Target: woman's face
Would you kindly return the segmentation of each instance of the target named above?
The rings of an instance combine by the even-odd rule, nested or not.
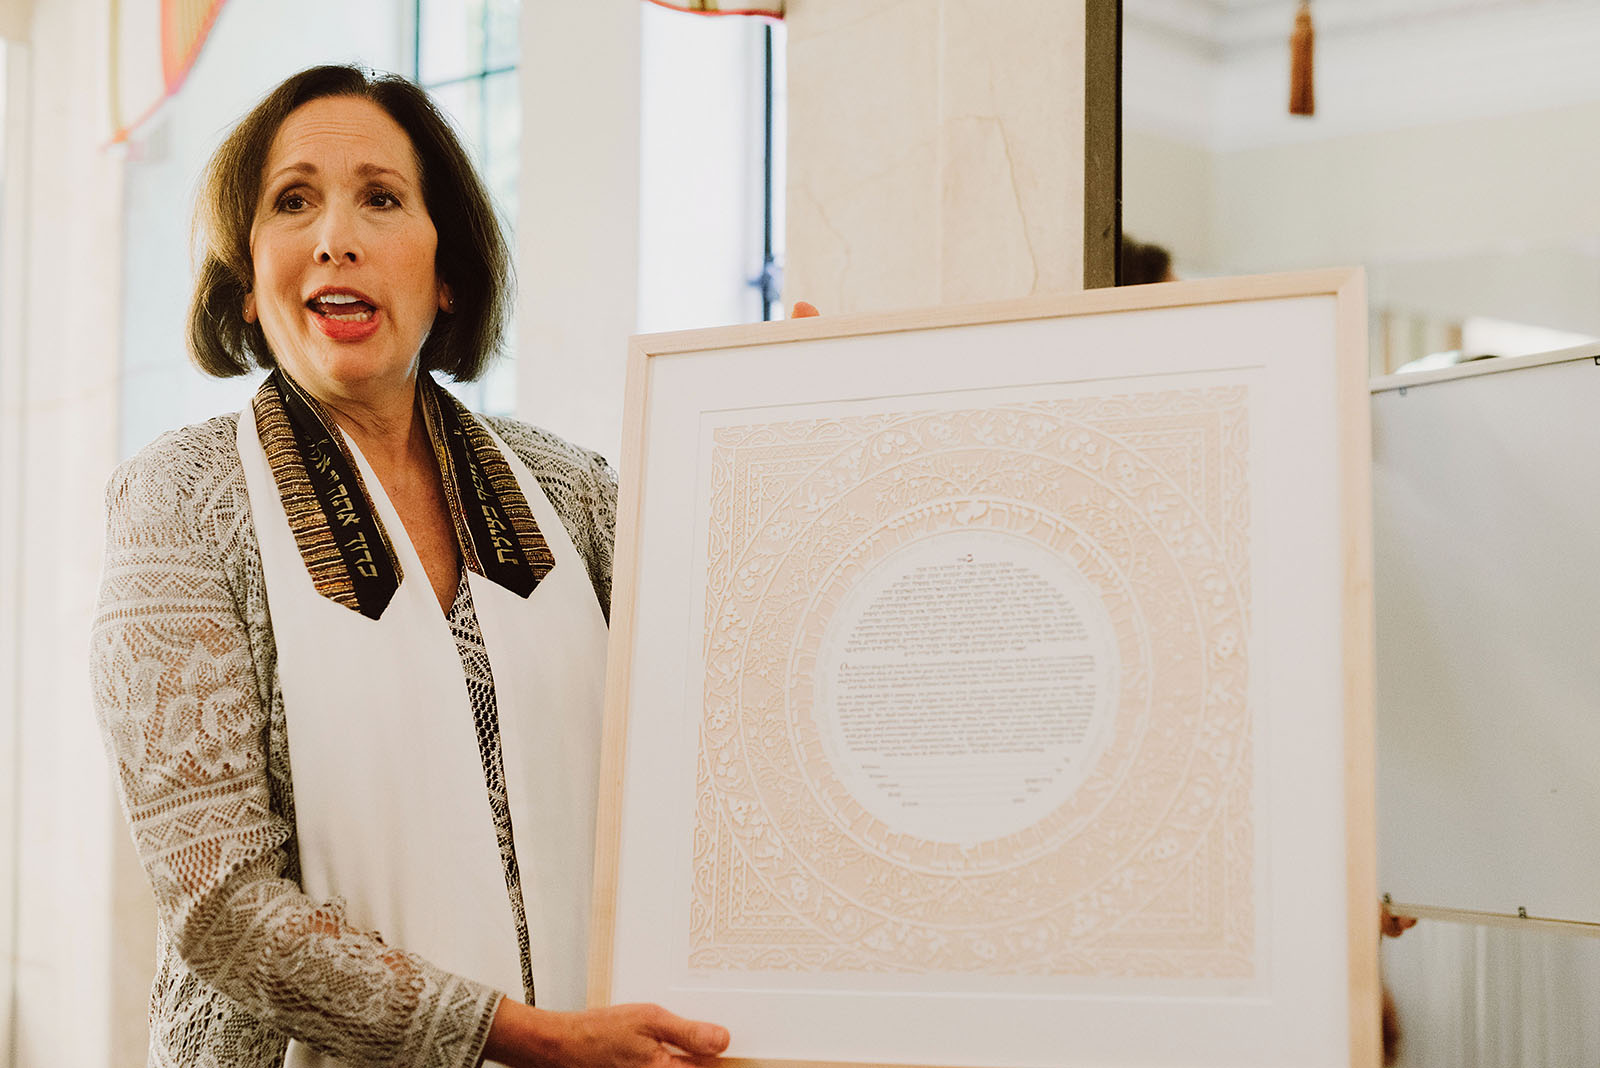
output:
[[[437,235],[423,201],[417,158],[406,132],[378,105],[360,97],[332,97],[312,101],[293,111],[278,130],[268,154],[250,237],[254,279],[244,307],[246,319],[259,320],[275,359],[292,378],[322,400],[376,403],[406,395],[414,384],[420,349],[438,310],[448,308],[451,296],[434,269]]]

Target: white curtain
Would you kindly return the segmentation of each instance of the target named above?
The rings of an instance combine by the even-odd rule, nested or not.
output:
[[[1385,939],[1382,949],[1383,978],[1394,998],[1401,1031],[1399,1068],[1572,1068],[1600,1065],[1600,938],[1547,930],[1458,924],[1426,919],[1397,939]]]

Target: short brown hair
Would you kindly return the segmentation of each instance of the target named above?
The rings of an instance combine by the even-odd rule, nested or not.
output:
[[[301,105],[325,97],[354,97],[369,100],[383,108],[407,134],[417,157],[424,203],[437,232],[436,271],[452,290],[454,313],[438,315],[420,351],[423,371],[443,371],[460,382],[480,377],[500,346],[509,315],[513,287],[509,250],[488,194],[451,126],[423,90],[407,79],[351,66],[331,65],[305,69],[274,88],[229,134],[207,165],[195,213],[195,231],[201,260],[189,310],[187,332],[190,355],[204,372],[219,377],[240,376],[256,365],[268,369],[277,366],[260,325],[243,319],[243,301],[254,285],[250,235],[267,155],[282,123]]]

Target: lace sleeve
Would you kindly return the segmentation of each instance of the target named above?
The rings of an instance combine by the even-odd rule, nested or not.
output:
[[[587,467],[587,493],[586,505],[589,524],[590,546],[586,555],[602,609],[609,623],[618,489],[617,472],[599,454],[590,454],[591,463]]]
[[[566,441],[542,429],[511,419],[489,418],[490,425],[530,468],[563,520],[576,550],[584,557],[603,612],[609,620],[618,489],[617,473],[602,456]]]
[[[284,875],[291,826],[271,805],[267,768],[268,717],[257,689],[246,629],[230,587],[215,529],[214,505],[189,477],[205,466],[193,457],[153,447],[118,471],[108,489],[107,549],[90,656],[95,705],[138,855],[153,885],[161,922],[173,946],[194,974],[273,1028],[349,1064],[441,1067],[477,1064],[499,994],[485,986],[457,977],[347,924],[337,903],[315,903]]]

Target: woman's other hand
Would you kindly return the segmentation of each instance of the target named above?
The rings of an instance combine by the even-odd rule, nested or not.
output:
[[[684,1065],[708,1063],[728,1047],[728,1030],[713,1024],[687,1020],[653,1004],[630,1004],[573,1012],[550,1012],[504,998],[496,1012],[484,1050],[486,1058],[519,1068],[680,1068]]]
[[[1382,935],[1393,938],[1397,938],[1412,927],[1418,922],[1416,917],[1394,914],[1391,910],[1388,902],[1383,902],[1381,907],[1380,924],[1380,930]]]

